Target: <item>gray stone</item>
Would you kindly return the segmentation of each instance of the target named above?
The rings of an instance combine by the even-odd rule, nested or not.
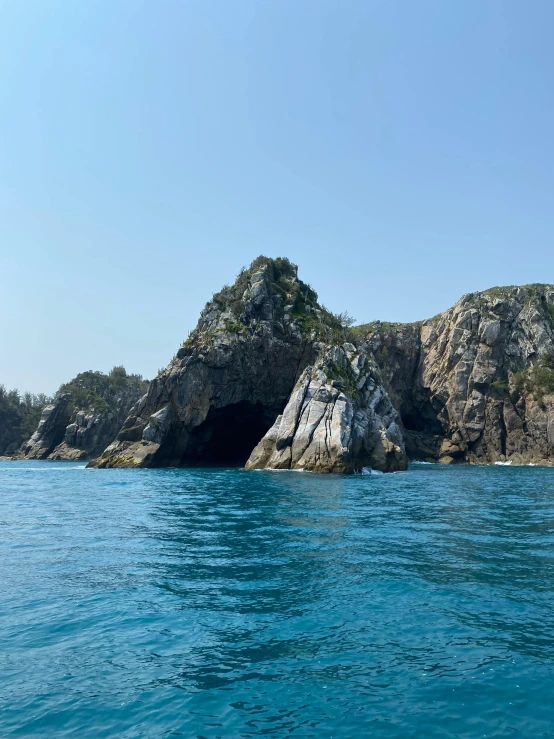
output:
[[[397,414],[384,390],[375,381],[375,366],[351,344],[345,344],[341,347],[331,347],[320,356],[314,365],[306,368],[293,391],[283,413],[253,451],[246,465],[246,469],[292,469],[328,473],[332,472],[349,473],[368,467],[383,471],[392,471],[406,468],[407,460]],[[358,379],[357,385],[353,386],[353,379]]]

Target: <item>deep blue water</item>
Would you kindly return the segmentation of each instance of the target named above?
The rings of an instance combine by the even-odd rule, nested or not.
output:
[[[79,463],[4,462],[0,470],[0,736],[49,738],[222,737],[419,737],[554,737],[554,469],[419,465],[402,474],[344,477],[231,470],[87,470]]]

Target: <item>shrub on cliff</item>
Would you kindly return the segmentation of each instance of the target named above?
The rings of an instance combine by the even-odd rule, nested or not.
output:
[[[118,401],[118,397],[131,390],[136,390],[141,394],[147,391],[149,383],[137,374],[128,374],[123,366],[116,366],[107,374],[97,371],[87,371],[79,374],[74,378],[60,387],[58,393],[70,393],[73,407],[77,410],[94,410],[98,412],[105,412],[114,408]]]
[[[514,374],[514,385],[516,392],[520,395],[524,392],[532,393],[541,405],[543,404],[544,396],[554,394],[554,352],[548,352],[542,356],[540,360],[533,365],[528,371],[524,369]]]

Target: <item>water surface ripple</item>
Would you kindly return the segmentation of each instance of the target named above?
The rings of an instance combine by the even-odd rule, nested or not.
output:
[[[262,737],[419,737],[554,737],[554,598],[554,469],[420,465],[393,475],[346,477],[233,470],[86,470],[79,463],[0,463],[0,737],[89,738],[181,737],[202,739]]]

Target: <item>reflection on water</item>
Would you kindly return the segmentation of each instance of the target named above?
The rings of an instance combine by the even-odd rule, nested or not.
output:
[[[551,592],[554,572],[554,470],[537,468],[483,468],[422,465],[394,475],[347,477],[227,470],[84,470],[80,464],[0,463],[1,646],[0,669],[0,736],[81,737],[361,737],[554,737],[550,706],[554,651],[554,605]]]

